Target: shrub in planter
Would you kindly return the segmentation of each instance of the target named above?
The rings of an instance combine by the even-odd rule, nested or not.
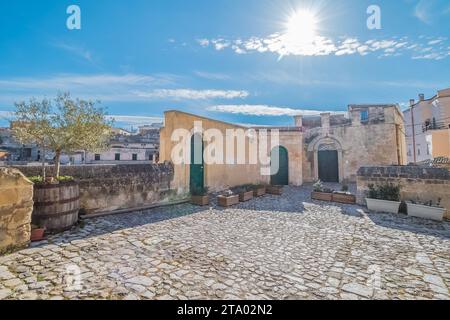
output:
[[[275,195],[282,195],[284,186],[268,186],[266,189],[266,191],[268,194]]]
[[[253,189],[251,185],[244,185],[234,190],[234,193],[239,195],[239,201],[241,202],[245,202],[250,200],[253,199]]]
[[[369,189],[368,196],[366,199],[368,209],[372,211],[392,213],[398,213],[401,204],[400,199],[400,187],[397,185],[389,184],[385,184],[379,186],[369,185]]]
[[[313,200],[324,201],[332,201],[333,195],[333,190],[324,187],[322,182],[319,179],[313,186],[313,192],[311,193],[311,197]]]
[[[197,205],[200,206],[205,206],[209,204],[209,201],[208,188],[204,188],[203,190],[196,190],[192,192],[191,197],[191,204]]]
[[[444,215],[446,210],[440,206],[441,199],[439,199],[434,206],[432,201],[424,202],[420,202],[419,200],[415,201],[412,200],[407,202],[407,211],[409,216],[439,221],[443,221]]]
[[[227,207],[238,204],[239,202],[239,196],[238,194],[234,194],[231,190],[229,190],[218,196],[218,202],[219,206],[223,207]]]

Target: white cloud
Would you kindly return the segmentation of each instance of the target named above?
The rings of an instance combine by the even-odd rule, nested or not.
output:
[[[140,97],[155,99],[171,99],[178,100],[182,99],[193,100],[221,99],[232,99],[239,98],[243,99],[249,96],[249,94],[247,91],[227,90],[205,90],[183,89],[158,89],[147,92],[135,92]]]
[[[90,63],[94,63],[94,59],[92,53],[88,50],[80,46],[71,45],[66,43],[54,43],[53,46],[68,52]]]
[[[335,114],[345,114],[345,112],[327,111],[307,110],[287,108],[288,107],[280,107],[265,105],[218,105],[216,106],[212,106],[207,108],[208,111],[224,113],[239,114],[243,115],[262,116],[292,116],[301,115],[308,116],[319,115],[322,113],[329,112]]]
[[[202,78],[210,80],[230,80],[231,78],[229,75],[220,73],[215,73],[200,71],[195,71],[194,74],[199,77]]]
[[[117,122],[125,123],[129,125],[139,125],[155,123],[159,123],[163,122],[163,119],[159,117],[138,116],[119,115],[110,115],[106,117],[109,119],[113,119]]]

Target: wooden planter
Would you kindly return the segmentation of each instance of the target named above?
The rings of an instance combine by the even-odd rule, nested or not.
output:
[[[235,205],[239,203],[239,195],[234,195],[232,196],[218,196],[218,202],[219,206],[224,207],[229,207]]]
[[[254,197],[260,197],[266,194],[266,188],[264,187],[258,187],[253,190],[253,193]]]
[[[205,196],[191,196],[191,204],[199,206],[205,206],[209,204],[209,196],[207,195],[203,195]]]
[[[268,194],[275,195],[282,195],[283,190],[283,186],[271,186],[267,187],[267,190],[266,190]]]
[[[329,201],[329,202],[333,201],[333,195],[332,193],[316,192],[312,192],[311,195],[311,199],[321,201]]]
[[[334,202],[346,204],[356,204],[356,196],[351,194],[335,193],[333,194],[332,195],[332,201]]]
[[[32,221],[33,225],[37,225],[41,228],[45,228],[47,232],[52,233],[62,232],[69,229],[77,223],[80,206],[79,202],[80,196],[78,183],[74,182],[66,182],[68,183],[36,185],[34,187],[34,206],[32,216]]]
[[[246,192],[241,192],[239,195],[239,201],[241,202],[245,202],[250,200],[253,199],[253,191],[248,191]]]

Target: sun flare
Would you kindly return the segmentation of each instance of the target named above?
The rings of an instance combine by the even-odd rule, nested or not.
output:
[[[308,11],[302,10],[304,11],[298,11],[291,16],[288,21],[286,25],[286,34],[290,41],[298,42],[302,43],[305,42],[309,42],[313,41],[316,34],[316,26],[317,22],[314,14]]]

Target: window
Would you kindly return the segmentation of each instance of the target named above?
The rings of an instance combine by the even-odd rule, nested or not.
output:
[[[418,148],[417,153],[419,157],[421,154],[420,148]]]
[[[132,159],[133,161],[137,161],[137,157],[138,158],[137,154],[132,154]]]
[[[363,110],[363,112],[362,110],[360,114],[361,116],[361,122],[367,122],[369,119],[369,114],[368,110]]]
[[[149,155],[149,160],[152,161],[153,161],[153,155]]]
[[[101,157],[100,158],[100,154],[95,154],[95,161],[100,161]]]
[[[407,154],[410,158],[412,155],[412,153],[410,149],[409,149]]]
[[[121,156],[120,153],[116,153],[115,156],[115,161],[120,161]]]

